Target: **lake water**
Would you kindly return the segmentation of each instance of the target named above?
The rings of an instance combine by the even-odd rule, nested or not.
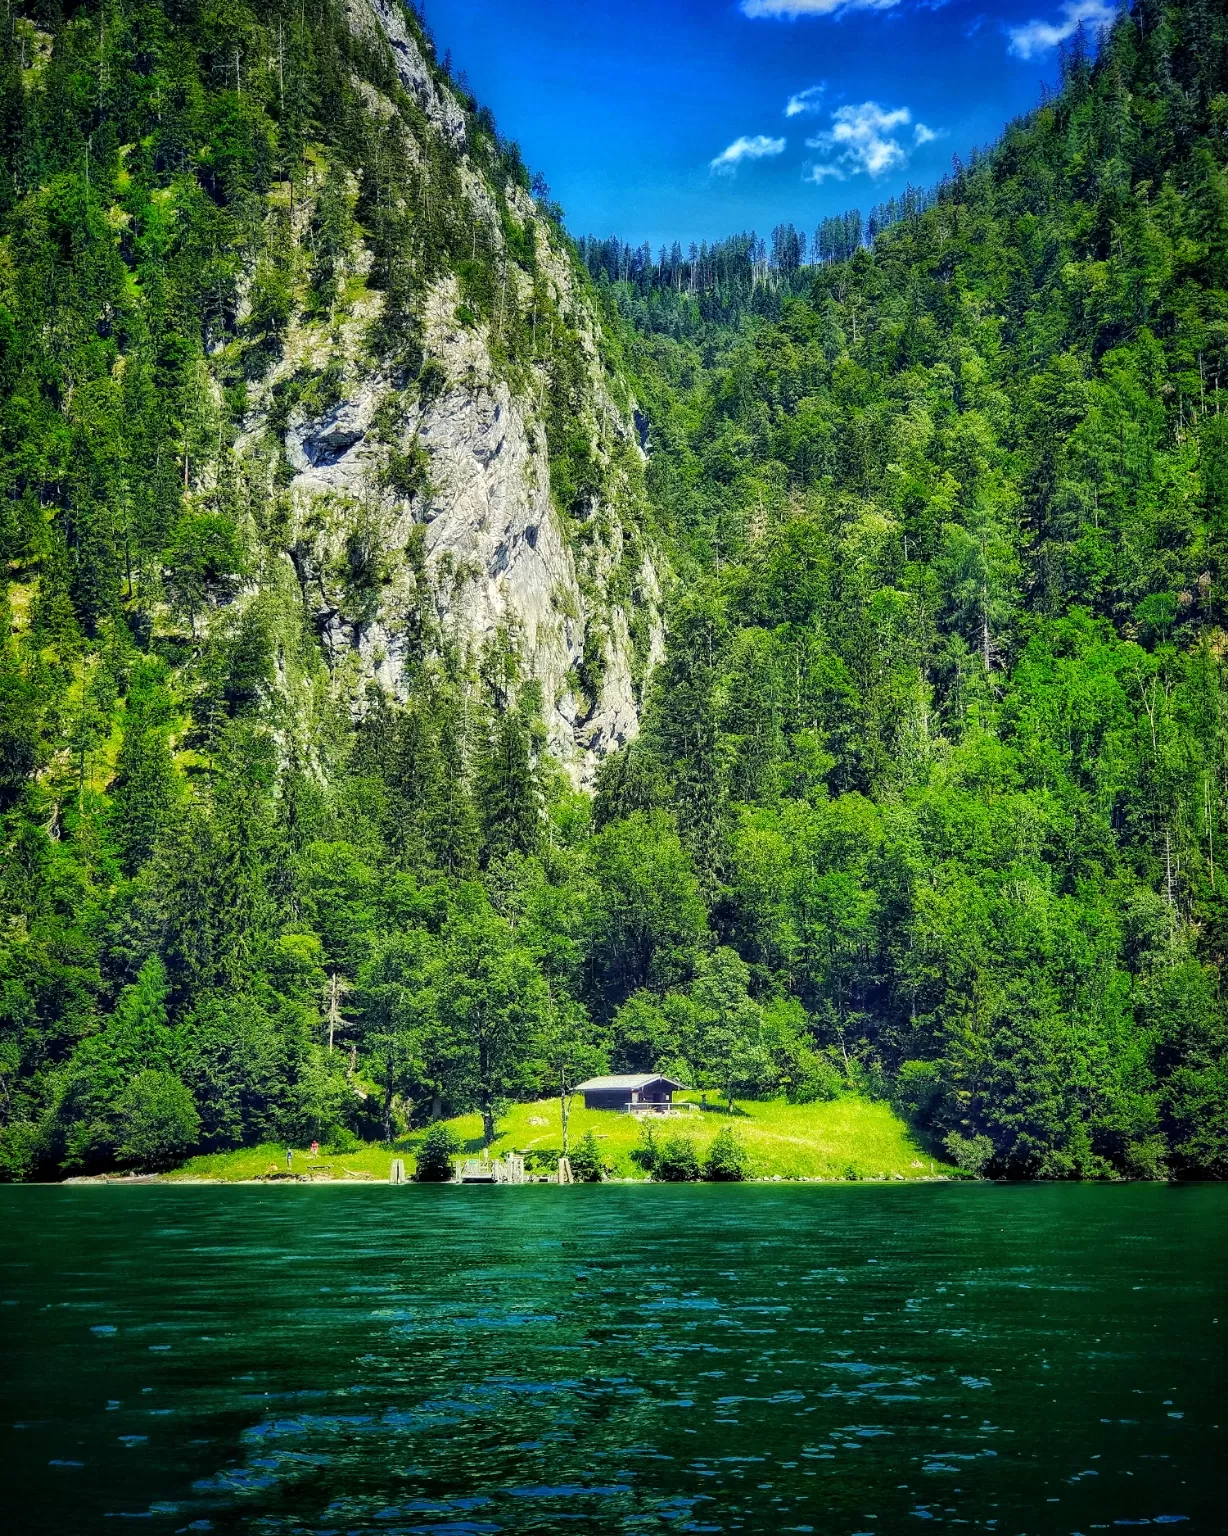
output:
[[[1021,1536],[1151,1525],[1218,1536],[1228,1530],[1224,1431],[1228,1424],[1228,1187],[852,1186],[419,1188],[89,1187],[0,1189],[0,1518],[10,1532],[199,1531],[272,1533],[735,1532],[897,1533],[946,1524]]]

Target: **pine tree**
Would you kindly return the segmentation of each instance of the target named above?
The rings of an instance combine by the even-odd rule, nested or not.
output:
[[[158,839],[166,827],[175,803],[177,786],[174,764],[164,728],[146,724],[138,712],[125,733],[118,758],[116,778],[112,786],[111,824],[125,870],[132,875],[151,857]]]
[[[482,854],[484,865],[513,852],[530,855],[537,851],[542,839],[542,797],[540,785],[531,756],[531,737],[518,711],[510,710],[499,721],[493,740],[479,767],[477,789],[483,837]]]

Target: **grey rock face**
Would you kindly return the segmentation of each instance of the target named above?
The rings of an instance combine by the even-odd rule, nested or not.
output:
[[[465,120],[460,108],[450,92],[437,86],[416,41],[409,32],[398,0],[349,0],[348,13],[351,28],[358,36],[371,40],[381,34],[391,48],[400,81],[407,92],[415,98],[428,118],[451,145],[458,147],[465,142]]]
[[[464,387],[449,384],[425,410],[378,377],[361,377],[354,392],[319,419],[293,419],[285,435],[285,453],[295,473],[290,486],[299,579],[335,665],[349,654],[364,676],[376,678],[393,696],[405,695],[405,665],[420,632],[404,621],[408,610],[428,602],[436,624],[433,647],[473,665],[488,645],[510,643],[525,676],[539,682],[551,749],[578,785],[589,782],[599,757],[633,737],[638,724],[628,617],[618,609],[606,615],[605,676],[596,704],[586,700],[575,682],[589,624],[595,621],[562,520],[551,499],[546,457],[533,442],[524,404],[490,373],[478,384],[468,367]],[[388,449],[370,437],[376,414],[398,415],[398,445],[419,445],[430,462],[426,493],[407,499],[384,488],[381,474]],[[347,546],[364,527],[388,557],[377,592],[365,607],[356,605],[343,580]],[[656,574],[646,558],[636,577],[645,602],[652,606],[654,649],[660,649]],[[476,338],[463,332],[452,344],[440,337],[435,355],[446,364],[473,360]],[[420,524],[428,594],[404,555]],[[623,555],[620,535],[598,556],[609,571]]]
[[[363,485],[363,455],[351,452],[364,444],[378,395],[374,391],[366,390],[340,404],[315,422],[297,424],[287,431],[285,441],[288,460],[304,479],[304,488],[313,471],[320,471],[316,481],[322,491],[359,491]]]
[[[552,500],[544,429],[532,392],[515,393],[493,363],[486,327],[457,320],[461,294],[450,274],[433,285],[422,306],[420,335],[438,385],[424,396],[390,376],[366,344],[383,296],[367,294],[331,323],[294,321],[280,363],[255,391],[239,450],[272,493],[275,463],[284,454],[281,494],[291,513],[286,552],[339,686],[360,710],[370,679],[401,699],[407,694],[407,666],[435,656],[470,677],[489,647],[509,647],[522,680],[539,683],[550,748],[578,786],[590,783],[599,758],[636,734],[638,687],[662,650],[658,579],[650,556],[636,545],[614,505],[592,505],[583,517],[563,517]],[[503,194],[536,243],[538,271],[583,360],[586,382],[577,418],[602,463],[617,451],[638,452],[634,421],[610,399],[596,345],[596,323],[532,201],[517,187]],[[350,24],[365,40],[387,39],[403,86],[417,100],[433,129],[463,151],[466,120],[446,87],[436,84],[395,0],[350,0]],[[274,388],[293,374],[319,375],[327,366],[340,380],[340,399],[320,412],[296,407],[277,442],[271,441],[268,414]],[[470,217],[486,227],[497,250],[503,239],[495,192],[466,154],[459,175]],[[360,276],[370,267],[370,253],[359,246],[351,254],[349,269]],[[394,461],[420,469],[412,484],[389,470]],[[389,103],[372,91],[369,110],[385,120]],[[626,599],[608,600],[614,574]],[[629,601],[640,614],[636,651]],[[508,264],[512,291],[523,278]]]

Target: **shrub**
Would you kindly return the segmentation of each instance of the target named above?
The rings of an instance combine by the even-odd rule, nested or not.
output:
[[[651,1175],[655,1172],[659,1153],[654,1129],[651,1123],[645,1122],[641,1129],[642,1139],[641,1144],[632,1150],[630,1157],[638,1166]]]
[[[330,1155],[342,1155],[358,1151],[363,1145],[362,1141],[346,1127],[340,1127],[335,1130],[331,1141],[326,1150]]]
[[[37,1161],[39,1146],[38,1128],[28,1121],[14,1121],[0,1129],[0,1182],[23,1182],[30,1177]]]
[[[980,1176],[993,1159],[995,1150],[993,1143],[988,1136],[979,1133],[968,1138],[952,1131],[944,1140],[944,1145],[953,1162],[964,1172]]]
[[[600,1152],[593,1131],[589,1130],[579,1144],[569,1155],[573,1178],[578,1182],[602,1182],[604,1175]]]
[[[700,1165],[693,1141],[685,1135],[676,1135],[666,1139],[657,1152],[653,1174],[654,1179],[663,1182],[689,1182],[698,1181],[700,1177]]]
[[[449,1182],[453,1177],[452,1157],[459,1149],[458,1139],[451,1127],[441,1121],[429,1127],[418,1152],[415,1178],[421,1182]]]
[[[1166,1180],[1170,1175],[1167,1158],[1167,1146],[1163,1137],[1156,1133],[1126,1144],[1122,1156],[1125,1171],[1128,1177],[1144,1180]]]
[[[523,1154],[526,1172],[534,1174],[544,1172],[548,1175],[556,1172],[561,1155],[560,1148],[540,1146],[526,1148]]]
[[[139,1074],[125,1091],[119,1102],[121,1139],[118,1151],[121,1160],[138,1168],[153,1170],[168,1169],[181,1161],[199,1137],[201,1122],[191,1093],[178,1078],[166,1071],[148,1070]]]
[[[838,1098],[845,1088],[845,1081],[838,1067],[829,1057],[822,1053],[803,1050],[798,1053],[797,1068],[798,1076],[789,1096],[793,1102],[802,1104],[829,1101]]]
[[[704,1164],[703,1175],[706,1180],[718,1182],[741,1182],[747,1177],[749,1160],[746,1148],[731,1127],[725,1127],[715,1136]]]

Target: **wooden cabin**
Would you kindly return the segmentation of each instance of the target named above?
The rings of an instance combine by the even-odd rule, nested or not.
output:
[[[684,1084],[655,1073],[600,1076],[590,1079],[578,1085],[577,1091],[584,1094],[585,1108],[611,1110],[639,1114],[670,1114],[674,1112],[673,1093],[684,1088]]]

